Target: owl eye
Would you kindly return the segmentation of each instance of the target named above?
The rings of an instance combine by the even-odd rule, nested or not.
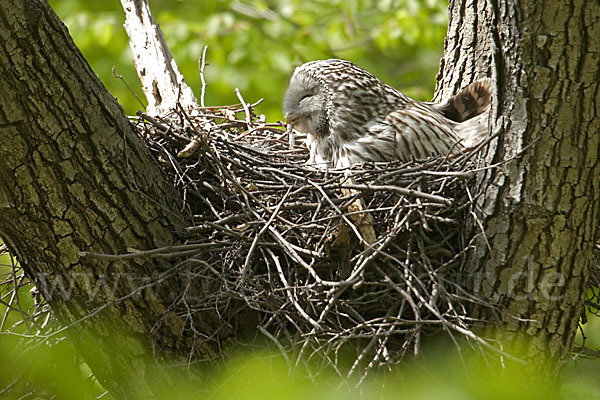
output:
[[[309,93],[304,94],[300,99],[299,102],[301,102],[307,98],[312,97],[313,95]]]

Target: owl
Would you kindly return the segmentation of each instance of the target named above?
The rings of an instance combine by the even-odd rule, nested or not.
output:
[[[297,67],[291,78],[283,100],[283,109],[287,123],[307,135],[306,143],[310,153],[309,163],[324,167],[346,168],[354,164],[369,161],[405,161],[425,159],[432,156],[456,155],[479,144],[488,133],[488,111],[491,98],[491,83],[487,79],[473,83],[445,102],[437,103],[415,101],[349,61],[337,59],[330,59],[309,62]]]

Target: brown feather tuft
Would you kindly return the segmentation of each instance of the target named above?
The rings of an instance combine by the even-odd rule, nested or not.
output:
[[[447,118],[457,122],[462,122],[472,118],[484,112],[491,102],[492,90],[490,79],[484,79],[472,83],[460,91],[454,96],[442,103],[433,105],[433,107]]]

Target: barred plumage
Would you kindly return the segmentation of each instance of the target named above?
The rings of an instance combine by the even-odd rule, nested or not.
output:
[[[381,161],[423,159],[431,156],[456,154],[479,143],[487,132],[488,117],[486,111],[491,99],[491,85],[489,80],[478,81],[468,86],[450,99],[442,103],[419,102],[411,99],[359,67],[345,60],[331,59],[310,62],[296,68],[282,102],[286,120],[298,130],[307,133],[307,145],[310,151],[310,163],[341,168],[365,161]]]

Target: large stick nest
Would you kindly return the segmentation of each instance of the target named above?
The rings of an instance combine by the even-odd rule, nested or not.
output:
[[[173,308],[189,322],[189,333],[199,339],[220,341],[231,332],[237,332],[252,313],[260,331],[281,349],[310,358],[316,356],[327,361],[346,375],[383,365],[392,366],[408,352],[418,353],[422,337],[443,330],[477,338],[468,331],[466,305],[473,300],[457,283],[470,246],[463,231],[473,202],[467,189],[475,164],[473,155],[455,160],[436,159],[425,162],[367,164],[348,171],[324,170],[305,165],[309,155],[298,134],[293,148],[282,125],[261,123],[252,112],[252,106],[242,105],[203,109],[196,117],[180,112],[158,121],[143,115],[136,126],[185,200],[182,207],[190,213],[187,245],[177,249],[188,254],[188,289]],[[220,318],[209,328],[195,325],[195,311],[214,309]],[[351,362],[343,367],[339,361],[340,353],[351,354]]]

